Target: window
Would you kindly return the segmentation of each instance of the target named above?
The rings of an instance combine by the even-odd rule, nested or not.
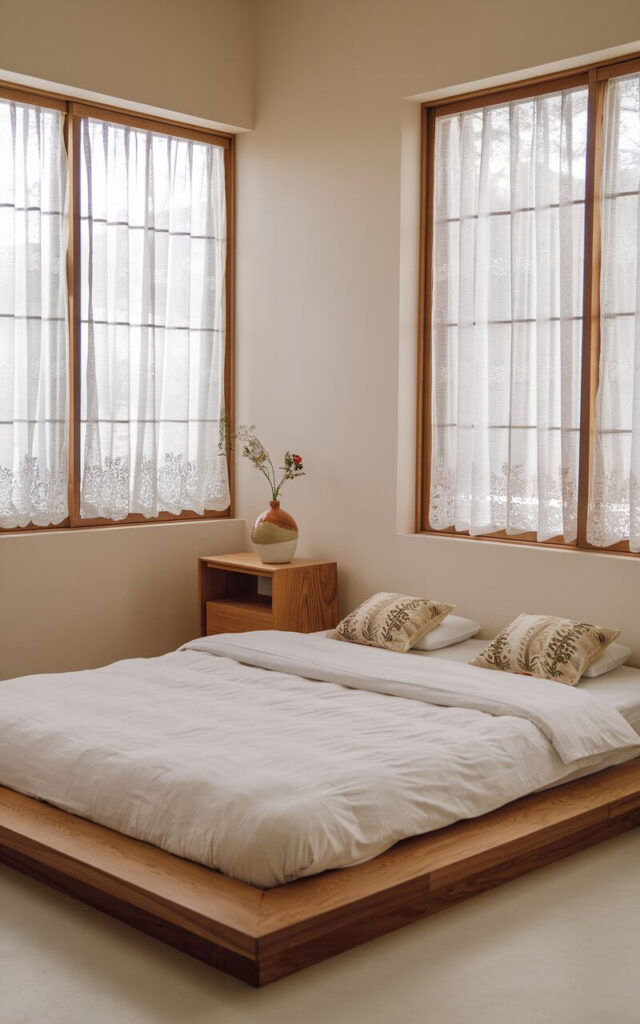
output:
[[[441,533],[640,552],[640,67],[636,59],[424,107],[423,217],[421,431],[419,449],[418,530]]]
[[[230,514],[228,459],[219,449],[225,418],[230,415],[230,332],[227,321],[231,307],[232,141],[216,133],[6,89],[0,95],[0,528],[102,525]]]
[[[600,363],[600,381],[596,403],[594,456],[587,538],[590,543],[602,547],[629,540],[632,551],[640,551],[640,277],[640,92],[640,74],[609,82],[605,102],[605,129],[601,211],[602,221],[602,253]]]

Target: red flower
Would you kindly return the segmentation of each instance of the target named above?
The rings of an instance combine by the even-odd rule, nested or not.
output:
[[[294,463],[298,466],[302,464],[302,457],[296,454],[293,454],[292,458],[293,458]]]

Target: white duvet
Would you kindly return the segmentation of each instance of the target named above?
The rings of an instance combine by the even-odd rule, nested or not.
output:
[[[561,684],[484,670],[433,656],[422,658],[337,642],[313,635],[258,632],[205,638],[165,657],[125,661],[97,670],[20,678],[0,684],[0,784],[39,798],[77,814],[262,887],[370,859],[399,840],[477,815],[581,772],[620,762],[640,754],[640,738],[618,711],[586,693]]]

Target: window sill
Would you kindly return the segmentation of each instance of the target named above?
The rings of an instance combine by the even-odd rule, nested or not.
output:
[[[168,513],[154,519],[148,519],[142,516],[132,516],[120,521],[92,520],[81,522],[71,526],[68,519],[62,523],[52,526],[31,526],[21,527],[5,530],[0,530],[0,537],[30,536],[36,534],[70,534],[95,530],[110,530],[114,528],[135,527],[151,527],[164,526],[176,524],[189,525],[203,524],[222,521],[227,522],[239,521],[233,516],[231,508],[222,512],[210,512],[200,515],[193,513],[186,513],[176,516]]]
[[[471,536],[466,533],[451,531],[440,531],[422,528],[415,531],[414,536],[421,536],[443,538],[466,541],[477,541],[513,545],[541,550],[551,550],[575,553],[624,556],[634,559],[640,558],[640,553],[629,551],[626,541],[608,548],[597,548],[585,543],[568,544],[555,540],[539,542],[527,537],[523,538],[502,536],[494,534],[488,535]]]

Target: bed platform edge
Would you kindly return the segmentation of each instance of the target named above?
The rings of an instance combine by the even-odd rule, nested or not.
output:
[[[0,861],[76,898],[254,986],[264,985],[636,826],[640,824],[640,762],[640,758],[595,774],[519,800],[490,813],[401,843],[367,863],[300,880],[264,891],[0,786]]]

